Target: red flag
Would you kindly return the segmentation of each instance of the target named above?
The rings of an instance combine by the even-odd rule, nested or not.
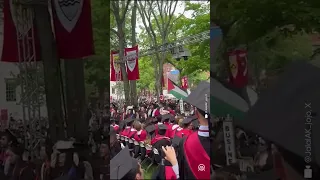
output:
[[[120,64],[117,63],[115,63],[120,61],[119,57],[119,53],[114,51],[111,51],[110,56],[110,81],[121,81],[123,80],[122,76]]]
[[[231,83],[236,87],[241,88],[246,86],[248,82],[248,78],[247,59],[247,51],[245,50],[237,50],[229,53],[230,70],[231,74],[230,79],[230,83]]]
[[[184,89],[188,89],[188,80],[186,76],[185,76],[181,78],[181,87]]]
[[[3,14],[4,18],[3,27],[3,35],[2,54],[0,54],[0,61],[7,62],[13,62],[39,60],[40,58],[39,53],[39,42],[37,37],[37,33],[34,27],[34,23],[32,15],[30,16],[24,17],[25,21],[24,22],[30,19],[30,23],[22,27],[18,26],[20,21],[16,20],[22,18],[17,16],[21,15],[17,11],[21,5],[17,4],[12,4],[12,1],[8,0],[5,0],[3,6]],[[30,10],[26,9],[26,11],[32,11],[30,8]]]
[[[135,46],[131,48],[125,48],[125,52],[124,50],[125,56],[129,55],[130,57],[130,59],[126,61],[126,68],[128,79],[129,80],[135,80],[140,79],[139,74],[138,57],[138,45]]]
[[[60,58],[67,59],[83,58],[94,54],[93,35],[92,29],[90,0],[52,0],[53,18],[55,33],[57,44],[58,53]]]

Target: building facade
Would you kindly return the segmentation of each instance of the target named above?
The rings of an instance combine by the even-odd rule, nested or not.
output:
[[[15,119],[19,119],[23,120],[25,114],[25,119],[28,121],[29,117],[27,110],[24,115],[22,105],[20,102],[21,100],[21,86],[18,85],[15,76],[19,74],[19,69],[16,64],[12,63],[10,63],[0,62],[0,104],[1,120],[4,121],[3,117],[7,116],[8,117],[12,116]],[[44,105],[40,107],[40,116],[43,117],[47,117],[47,107]],[[7,111],[7,115],[2,114]]]

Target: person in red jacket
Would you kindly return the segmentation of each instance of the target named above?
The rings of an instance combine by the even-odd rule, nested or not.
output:
[[[173,116],[170,114],[165,114],[167,115],[162,115],[162,122],[167,128],[167,130],[165,136],[170,138],[171,137],[172,127],[173,126],[170,122],[173,118],[174,120],[174,116]]]
[[[140,142],[144,142],[146,140],[147,134],[146,130],[142,129],[142,125],[143,124],[139,123],[135,125],[135,130],[136,128],[137,132],[134,136],[133,138],[134,140],[134,158],[137,158],[141,152],[140,151]]]
[[[175,111],[169,106],[168,105],[167,109],[171,115],[175,116]]]
[[[174,118],[171,114],[164,114],[166,115],[158,116],[157,118],[158,122],[159,123],[155,124],[155,135],[158,135],[158,128],[159,130],[158,126],[161,125],[165,125],[167,129],[166,132],[165,136],[169,138],[171,137],[172,128],[172,124],[170,122],[171,119]],[[159,121],[160,119],[160,123]]]
[[[179,131],[183,129],[182,122],[184,118],[182,116],[178,116],[175,120],[174,124],[172,126],[170,137],[171,138],[173,138],[177,131]]]
[[[129,144],[128,145],[129,149],[132,149],[133,151],[134,147],[134,143],[133,139],[135,135],[137,132],[136,127],[137,129],[137,127],[140,123],[140,122],[136,120],[137,121],[134,121],[131,127],[130,131],[128,135],[128,140]]]
[[[193,133],[193,129],[194,129],[192,122],[193,121],[197,120],[197,117],[195,116],[189,116],[187,117],[182,121],[183,129],[177,132],[176,132],[175,136],[177,136],[181,138],[186,137],[192,133]]]
[[[116,131],[114,132],[119,133],[119,124],[118,126],[115,122],[115,119],[110,119],[111,127]]]
[[[153,117],[156,117],[160,115],[160,108],[159,107],[155,109],[154,109],[153,113]]]
[[[121,136],[128,137],[131,130],[132,122],[133,124],[134,119],[130,118],[129,118],[125,120],[126,126],[122,131],[120,134]],[[128,140],[122,142],[124,143],[122,144],[126,145],[129,143],[127,142]]]

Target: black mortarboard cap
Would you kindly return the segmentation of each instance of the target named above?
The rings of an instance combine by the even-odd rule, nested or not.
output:
[[[128,118],[124,120],[126,121],[124,122],[129,123],[134,121],[135,120],[131,117]]]
[[[174,138],[172,140],[172,145],[175,147],[177,147],[180,143],[182,139],[182,138],[178,136],[174,136]]]
[[[203,111],[207,111],[209,114],[210,110],[210,83],[205,81],[201,81],[198,85],[196,89],[190,93],[190,95],[184,100],[188,103]]]
[[[146,127],[145,126],[145,130],[149,133],[153,132],[154,130],[155,132],[155,126],[154,125],[150,125]]]
[[[199,127],[199,125],[200,125],[198,120],[195,120],[191,122],[194,127]]]
[[[166,114],[162,115],[161,121],[162,119],[162,121],[166,120],[170,120],[172,117],[172,115],[171,114]]]
[[[185,118],[184,119],[182,122],[182,124],[188,124],[197,119],[197,117],[195,116],[189,116]]]
[[[110,162],[110,179],[121,179],[125,176],[133,169],[137,168],[138,164],[138,161],[130,156],[130,153],[128,148],[126,147],[117,154]]]
[[[158,125],[158,129],[161,130],[167,130],[167,126],[163,124],[159,124],[161,125]]]

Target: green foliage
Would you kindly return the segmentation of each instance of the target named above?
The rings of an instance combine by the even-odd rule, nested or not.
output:
[[[211,0],[211,22],[219,26],[223,32],[223,39],[217,59],[218,66],[223,67],[218,69],[222,70],[226,61],[225,53],[228,49],[238,47],[241,45],[246,45],[249,53],[249,68],[257,73],[263,69],[270,71],[283,68],[287,64],[293,60],[302,58],[307,59],[312,53],[310,40],[307,34],[319,30],[320,14],[320,5],[319,1],[299,0],[264,0],[260,1],[250,0]]]
[[[192,36],[209,30],[210,24],[210,7],[206,4],[202,4],[186,2],[186,10],[190,10],[193,11],[192,18],[189,19],[185,17],[181,18],[174,26],[173,32],[181,30],[182,32],[180,37]],[[169,60],[169,62],[175,65],[181,71],[181,75],[187,75],[191,76],[199,74],[193,72],[204,72],[210,70],[210,49],[209,40],[206,41],[198,43],[193,44],[186,46],[190,51],[192,56],[188,58],[188,61],[180,60],[179,62],[174,59]]]
[[[109,85],[109,71],[110,67],[109,62],[109,42],[108,38],[110,33],[108,26],[110,23],[108,22],[109,10],[109,2],[101,0],[95,0],[91,1],[92,13],[92,20],[94,40],[95,52],[96,56],[89,57],[85,64],[85,70],[86,90],[88,94],[95,93],[99,89],[106,89]]]
[[[168,36],[169,42],[174,42],[180,38],[195,35],[209,30],[210,24],[210,8],[208,4],[204,4],[185,2],[185,11],[193,11],[192,17],[190,19],[182,15],[178,20],[176,15],[174,18],[174,23],[171,31]],[[204,76],[199,75],[199,72],[204,72],[209,71],[210,67],[210,51],[209,40],[203,42],[192,44],[185,47],[189,49],[192,55],[187,61],[183,60],[177,61],[171,57],[170,53],[167,53],[167,57],[166,62],[172,64],[181,71],[181,75],[188,75],[190,82],[193,79],[198,79],[205,80]],[[152,42],[146,31],[142,25],[142,31],[139,35],[138,41],[140,48],[146,48],[151,46]],[[156,23],[154,19],[151,24],[154,28],[157,35],[157,41],[162,43],[160,32],[158,28],[156,28]],[[141,68],[141,66],[139,63],[140,71],[140,75],[146,73],[149,78],[151,70],[154,74],[153,66],[149,66],[150,70],[147,71]],[[141,58],[139,62],[143,61],[145,58]],[[150,83],[156,81],[151,79]]]
[[[154,89],[155,85],[155,81],[154,72],[152,61],[150,57],[143,57],[139,59],[140,78],[137,82],[137,92],[138,92],[143,89],[147,89],[151,90]]]
[[[212,21],[221,27],[227,37],[230,28],[237,28],[236,33],[240,38],[238,39],[241,43],[254,41],[255,40],[274,30],[276,27],[281,28],[282,32],[286,34],[294,32],[299,32],[303,31],[308,32],[319,29],[320,11],[319,13],[320,4],[318,1],[300,0],[264,0],[260,1],[250,0],[239,0],[235,1],[231,0],[212,0],[211,2],[212,10]],[[293,25],[293,29],[287,25]]]

